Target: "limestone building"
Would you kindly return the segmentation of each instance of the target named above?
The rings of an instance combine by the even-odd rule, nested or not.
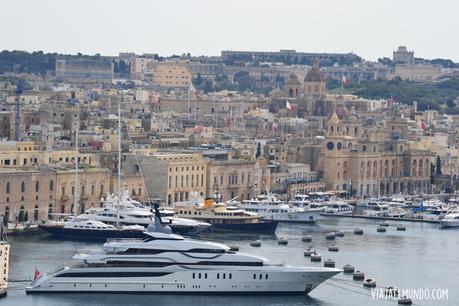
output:
[[[341,121],[335,113],[329,119],[327,134],[322,146],[324,179],[328,189],[348,191],[359,195],[368,196],[388,195],[398,193],[421,194],[430,192],[430,171],[432,154],[428,151],[411,149],[407,140],[399,137],[399,132],[392,128],[391,120],[385,125],[381,125],[376,128],[386,132],[382,138],[372,138],[365,130],[362,122],[356,117]]]

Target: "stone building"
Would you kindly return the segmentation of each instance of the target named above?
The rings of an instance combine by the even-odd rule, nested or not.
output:
[[[235,198],[239,201],[249,199],[256,194],[258,188],[260,187],[255,179],[255,166],[256,162],[253,160],[227,160],[223,161],[209,161],[208,165],[207,178],[208,183],[206,190],[207,196],[217,194],[221,195],[223,201],[227,201]]]
[[[202,153],[176,152],[160,152],[149,155],[127,155],[123,167],[123,174],[132,175],[139,172],[140,168],[143,174],[147,191],[150,199],[162,201],[169,205],[179,201],[188,201],[192,192],[197,192],[200,196],[205,196],[206,190],[206,175],[207,163],[203,158]]]
[[[396,137],[390,137],[392,130],[387,131],[385,139],[371,139],[365,132],[362,125],[358,119],[341,121],[334,112],[329,121],[327,134],[323,143],[322,151],[324,179],[328,189],[343,190],[366,196],[387,195],[397,193],[421,194],[430,192],[430,170],[432,154],[428,151],[411,149],[407,140]]]

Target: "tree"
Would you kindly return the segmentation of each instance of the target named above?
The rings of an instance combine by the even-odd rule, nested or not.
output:
[[[441,163],[440,156],[437,155],[436,164],[436,166],[435,170],[436,170],[435,174],[437,175],[441,175],[442,173],[441,167]]]
[[[256,155],[255,157],[257,158],[261,156],[261,144],[259,141],[257,147]]]

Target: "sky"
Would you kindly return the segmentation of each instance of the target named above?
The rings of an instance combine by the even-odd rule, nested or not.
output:
[[[459,63],[459,41],[458,37],[459,23],[459,1],[449,0],[232,0],[1,0],[0,5],[0,50],[18,50],[54,52],[73,54],[80,52],[86,54],[116,55],[120,52],[155,53],[162,55],[180,54],[189,52],[193,55],[219,55],[222,50],[276,51],[282,49],[292,49],[305,52],[353,52],[368,60],[392,56],[392,51],[402,44],[415,52],[416,57],[431,58],[449,58]]]

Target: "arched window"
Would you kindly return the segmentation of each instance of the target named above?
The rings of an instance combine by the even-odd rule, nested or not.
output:
[[[371,177],[371,161],[369,161],[367,162],[366,177],[369,178]]]
[[[391,176],[394,177],[395,177],[395,159],[392,159],[391,164]]]
[[[419,161],[419,169],[418,173],[419,171],[419,176],[424,176],[424,166],[423,161],[421,158]]]
[[[348,165],[347,161],[344,161],[343,166],[343,179],[347,179],[347,171]]]
[[[373,178],[376,178],[377,170],[377,163],[378,162],[374,161],[373,166]]]
[[[35,187],[35,191],[38,192],[39,192],[40,187],[39,186],[39,181],[36,181]]]
[[[416,176],[417,170],[416,172],[417,168],[417,161],[415,160],[413,160],[412,167],[412,176]]]
[[[50,180],[49,185],[49,190],[52,191],[54,190],[54,184],[53,180]]]
[[[9,194],[10,192],[10,184],[8,181],[6,184],[6,193]]]
[[[21,192],[24,193],[25,191],[25,183],[23,180],[21,183]]]
[[[388,177],[388,167],[389,163],[388,160],[385,160],[384,165],[384,177]]]
[[[361,179],[364,179],[364,170],[365,164],[362,160],[361,165],[361,167],[360,171]]]

